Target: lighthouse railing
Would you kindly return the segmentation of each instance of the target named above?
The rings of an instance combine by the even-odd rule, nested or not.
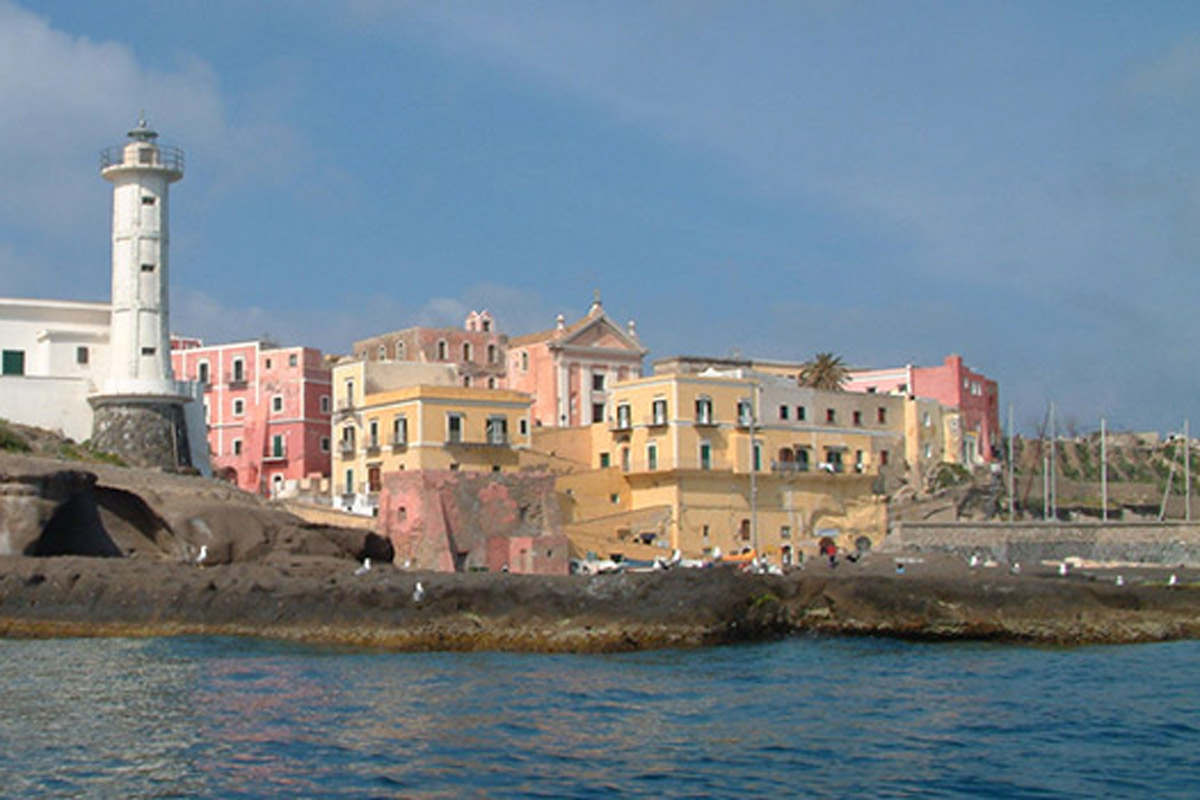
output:
[[[178,147],[155,144],[154,148],[157,152],[157,159],[150,165],[180,172],[184,171],[184,151]],[[127,165],[125,155],[128,144],[111,146],[101,151],[100,156],[101,169],[123,166]],[[140,164],[127,164],[131,166],[148,166]]]

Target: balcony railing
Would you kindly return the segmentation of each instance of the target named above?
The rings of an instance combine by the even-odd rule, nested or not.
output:
[[[353,456],[356,450],[355,444],[353,441],[343,440],[339,440],[338,447],[338,452],[344,456]]]
[[[773,472],[790,474],[808,472],[810,468],[809,462],[787,461],[772,461],[771,468]]]
[[[263,458],[263,462],[274,462],[287,460],[287,453],[286,448],[278,450],[270,450]]]

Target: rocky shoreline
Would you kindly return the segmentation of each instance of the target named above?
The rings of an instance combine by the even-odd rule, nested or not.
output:
[[[289,557],[262,563],[239,563],[210,567],[129,559],[7,557],[0,560],[0,637],[244,635],[323,644],[401,650],[504,650],[538,652],[606,652],[669,647],[693,647],[768,639],[797,634],[866,635],[921,640],[969,639],[1049,644],[1128,643],[1200,637],[1200,591],[1189,583],[1172,587],[1152,574],[1118,587],[1109,575],[1010,575],[1000,570],[969,570],[948,560],[911,563],[903,575],[894,574],[893,558],[877,554],[863,563],[831,569],[823,563],[785,576],[758,576],[722,569],[554,577],[477,573],[462,574],[410,573],[386,565],[357,576],[343,561],[316,557]],[[425,592],[421,601],[413,598],[418,580]]]
[[[1001,567],[970,567],[962,557],[935,552],[876,552],[834,567],[818,559],[784,576],[751,575],[726,567],[583,576],[409,572],[392,565],[392,544],[371,531],[302,520],[278,505],[204,478],[0,453],[0,637],[246,635],[328,644],[408,650],[499,650],[589,652],[712,645],[801,634],[870,635],[930,640],[969,639],[1059,644],[1144,642],[1200,637],[1200,571],[1178,567],[1079,568],[1062,577],[1051,564],[1030,565],[1016,575]],[[413,599],[418,580],[425,596]],[[376,566],[360,570],[368,557]]]

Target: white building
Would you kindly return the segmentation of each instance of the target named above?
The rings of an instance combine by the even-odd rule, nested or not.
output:
[[[86,399],[96,392],[108,374],[108,349],[111,306],[101,303],[0,298],[0,418],[57,431],[73,439],[84,440],[91,436],[93,413]]]

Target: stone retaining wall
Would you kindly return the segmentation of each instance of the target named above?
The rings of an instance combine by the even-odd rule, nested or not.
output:
[[[1168,522],[1053,523],[960,523],[898,522],[881,547],[882,551],[931,552],[948,552],[968,558],[973,554],[1005,563],[1030,563],[1075,557],[1088,561],[1200,566],[1200,523]]]

